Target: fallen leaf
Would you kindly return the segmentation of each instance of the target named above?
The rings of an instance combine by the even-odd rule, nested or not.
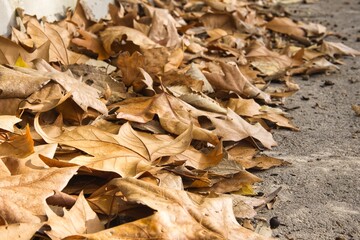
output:
[[[191,122],[194,126],[193,131],[193,138],[217,144],[219,135],[225,141],[239,141],[248,137],[253,137],[259,140],[265,147],[270,148],[276,144],[272,137],[271,133],[262,128],[259,124],[251,125],[230,109],[227,110],[227,114],[218,114],[205,111],[199,110],[176,98],[170,95],[162,93],[150,98],[141,98],[126,100],[118,104],[117,117],[131,121],[143,123],[151,121],[156,113],[159,117],[160,123],[165,130],[178,135],[185,131],[189,127]],[[210,130],[201,127],[199,120],[202,117],[208,118],[216,129]]]
[[[354,57],[355,56],[360,55],[360,51],[358,51],[343,44],[344,43],[337,42],[333,42],[323,41],[321,47],[320,46],[320,51],[330,56],[330,57],[334,57],[344,55],[349,55]]]
[[[3,219],[8,223],[38,223],[45,215],[46,198],[54,194],[55,190],[61,191],[66,185],[70,179],[77,171],[78,167],[72,167],[70,168],[52,168],[31,172],[25,174],[5,177],[1,178],[0,190],[0,197],[1,201],[0,208],[0,213]]]
[[[257,88],[249,81],[248,77],[244,75],[236,65],[232,65],[228,63],[219,62],[223,73],[211,73],[203,72],[207,79],[215,89],[233,91],[245,97],[250,97],[248,98],[254,97],[262,99],[266,102],[271,102],[270,96],[266,93]]]
[[[272,51],[268,49],[263,45],[257,42],[255,42],[251,47],[250,51],[247,53],[246,58],[250,60],[252,66],[258,69],[264,74],[269,76],[277,74],[282,71],[285,71],[294,64],[292,60],[287,56],[279,54],[279,53]]]
[[[101,41],[100,40],[95,34],[85,31],[87,30],[79,29],[78,32],[82,35],[84,39],[78,38],[74,38],[70,41],[73,41],[71,42],[79,46],[85,47],[87,49],[97,54],[98,54],[98,58],[99,60],[103,60],[109,58],[109,54],[105,51]]]
[[[181,135],[176,138],[166,142],[153,135],[134,131],[128,123],[123,125],[120,129],[117,135],[105,132],[92,126],[87,126],[79,127],[69,132],[66,132],[56,138],[48,137],[41,128],[38,122],[38,118],[35,119],[35,128],[40,135],[49,143],[57,143],[77,148],[93,156],[82,156],[76,157],[69,162],[71,163],[103,171],[112,171],[117,173],[124,177],[129,176],[139,176],[145,172],[156,168],[155,163],[152,167],[152,162],[161,157],[166,156],[172,156],[180,153],[186,150],[190,144],[192,129],[191,127]]]
[[[34,235],[43,225],[43,223],[15,223],[13,224],[12,224],[0,226],[0,238],[3,239],[9,239],[26,240],[31,239]]]
[[[25,74],[31,76],[31,79],[34,79],[36,81],[46,82],[52,80],[53,80],[60,84],[66,91],[71,93],[73,99],[85,112],[89,106],[101,113],[105,114],[107,113],[107,109],[104,103],[99,100],[99,95],[97,90],[76,79],[64,72],[60,72],[53,68],[47,63],[43,60],[36,61],[37,70],[16,67],[15,70],[20,74]]]
[[[269,22],[265,25],[267,28],[272,30],[276,32],[283,33],[288,35],[292,35],[302,37],[306,36],[305,35],[305,33],[299,25],[289,18],[285,17],[275,17]]]
[[[159,47],[161,46],[159,45],[153,41],[141,32],[132,28],[130,28],[122,26],[116,26],[112,27],[109,27],[104,31],[100,34],[103,44],[104,48],[108,54],[113,55],[115,52],[113,48],[112,49],[112,44],[116,41],[123,45],[122,41],[127,41],[127,42],[131,41],[134,44],[138,46],[142,49],[147,49]]]
[[[15,134],[11,134],[4,142],[0,143],[0,157],[3,156],[17,157],[22,158],[26,157],[32,153],[34,152],[34,142],[31,136],[29,127],[28,124],[25,130],[25,134],[21,135]]]
[[[45,23],[43,27],[35,20],[28,23],[27,26],[27,32],[30,36],[32,40],[34,40],[36,46],[39,47],[47,42],[50,42],[49,60],[54,62],[59,61],[66,65],[70,64],[69,60],[69,56],[67,48],[68,43],[64,42],[63,36],[59,33],[57,28],[55,26],[48,23]]]
[[[65,208],[63,217],[56,215],[48,206],[46,209],[46,214],[48,218],[46,224],[51,227],[51,231],[45,231],[48,236],[52,239],[62,239],[68,236],[78,234],[88,233],[92,233],[100,231],[104,229],[104,228],[95,212],[91,209],[84,196],[81,192],[74,206],[68,211]]]
[[[22,121],[21,120],[21,119],[15,116],[7,115],[0,115],[0,129],[2,129],[10,132],[14,132],[14,125]]]
[[[163,188],[139,180],[128,178],[123,179],[114,179],[107,186],[115,186],[126,198],[128,202],[144,204],[157,211],[154,215],[129,223],[96,233],[73,236],[74,238],[82,236],[91,239],[101,239],[124,238],[159,238],[172,239],[176,238],[193,239],[237,239],[241,238],[254,240],[267,239],[240,226],[236,220],[232,208],[232,203],[231,199],[226,197],[212,198],[203,198],[183,191]],[[181,224],[182,228],[178,228],[179,224]]]

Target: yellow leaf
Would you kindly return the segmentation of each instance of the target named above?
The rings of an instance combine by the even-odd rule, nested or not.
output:
[[[16,61],[15,64],[15,66],[27,68],[29,68],[29,65],[23,60],[21,56],[19,56]]]

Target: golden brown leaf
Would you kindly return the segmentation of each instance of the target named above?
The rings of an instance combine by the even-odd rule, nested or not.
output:
[[[36,232],[37,231],[43,226],[43,223],[16,223],[12,224],[0,226],[0,238],[3,239],[9,239],[26,240],[31,239]]]
[[[79,46],[85,47],[86,49],[90,50],[95,53],[98,54],[98,58],[99,60],[103,60],[109,58],[109,54],[105,51],[101,41],[97,36],[97,35],[94,34],[82,29],[79,29],[78,32],[82,35],[84,39],[78,38],[74,38],[70,41],[73,41],[71,42]]]
[[[11,134],[8,139],[4,139],[6,140],[0,144],[0,157],[4,156],[13,157],[23,158],[28,156],[29,155],[34,152],[34,142],[31,136],[30,132],[30,128],[27,124],[27,126],[23,135]]]
[[[219,90],[224,90],[233,91],[242,96],[249,98],[257,98],[262,99],[266,102],[271,102],[270,96],[253,85],[246,75],[244,75],[236,65],[228,64],[230,63],[219,62],[222,71],[221,73],[213,72],[209,73],[205,72],[204,73],[206,77],[213,87]]]
[[[80,234],[87,233],[92,233],[100,231],[104,229],[104,228],[95,212],[91,209],[84,196],[81,192],[74,206],[68,211],[64,208],[64,217],[57,216],[49,207],[46,208],[46,212],[48,219],[46,223],[48,225],[51,227],[51,231],[46,231],[46,234],[52,239],[62,239],[70,235]]]
[[[137,238],[189,239],[239,239],[260,240],[266,238],[242,227],[236,221],[232,208],[232,200],[226,197],[210,198],[205,198],[182,191],[178,190],[163,188],[138,180],[129,178],[123,179],[114,179],[107,185],[115,187],[124,195],[129,203],[140,203],[148,206],[157,211],[154,215],[129,223],[93,234],[89,234],[77,235],[78,239],[81,235],[89,239]]]
[[[226,115],[199,110],[184,102],[168,94],[163,93],[150,98],[139,98],[126,100],[118,104],[119,108],[117,117],[120,118],[142,123],[152,120],[155,114],[159,115],[160,123],[165,130],[178,135],[188,129],[191,123],[193,124],[193,135],[194,139],[206,141],[213,143],[217,143],[220,136],[224,141],[239,141],[248,137],[253,137],[259,140],[265,147],[270,148],[277,144],[273,139],[271,134],[264,129],[258,124],[252,125],[247,122],[229,108]],[[201,121],[202,117],[206,121],[210,121],[214,129],[210,130],[201,127]]]
[[[1,201],[0,206],[0,213],[3,219],[8,223],[15,223],[24,222],[33,223],[40,222],[40,219],[44,217],[45,213],[45,199],[50,196],[53,195],[55,190],[61,191],[76,172],[79,167],[73,167],[69,168],[64,168],[60,169],[56,168],[52,168],[31,172],[25,174],[6,177],[1,178],[0,191],[0,197]]]
[[[291,19],[286,17],[276,17],[273,19],[265,25],[267,28],[272,30],[276,32],[283,33],[288,35],[292,35],[300,37],[304,37],[305,35],[305,33],[303,29]]]

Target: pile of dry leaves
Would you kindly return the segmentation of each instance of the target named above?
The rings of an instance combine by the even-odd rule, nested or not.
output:
[[[11,39],[0,37],[0,212],[0,235],[2,239],[29,239],[33,237],[59,239],[268,239],[256,229],[256,222],[251,221],[256,214],[256,208],[266,205],[277,193],[259,197],[253,184],[262,180],[246,170],[251,169],[264,169],[287,164],[283,161],[260,154],[261,150],[277,145],[269,130],[280,127],[297,130],[278,105],[300,88],[291,78],[295,74],[310,74],[336,71],[341,55],[359,55],[359,52],[342,44],[324,40],[330,33],[320,24],[299,22],[289,18],[282,7],[267,1],[205,0],[201,1],[119,0],[116,5],[109,5],[109,18],[95,22],[79,3],[74,12],[68,11],[65,19],[53,24],[17,10],[17,27],[12,30]]]

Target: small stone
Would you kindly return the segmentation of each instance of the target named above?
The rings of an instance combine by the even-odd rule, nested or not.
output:
[[[271,229],[275,229],[275,228],[279,227],[280,223],[280,220],[279,222],[278,217],[274,216],[276,217],[272,217],[269,222],[270,223],[270,227]]]
[[[322,87],[331,86],[335,84],[335,83],[329,80],[325,80],[325,82],[320,86]]]
[[[306,80],[305,81],[309,80],[310,76],[309,78],[309,75],[305,74],[307,75],[303,75],[302,78],[302,80]]]

